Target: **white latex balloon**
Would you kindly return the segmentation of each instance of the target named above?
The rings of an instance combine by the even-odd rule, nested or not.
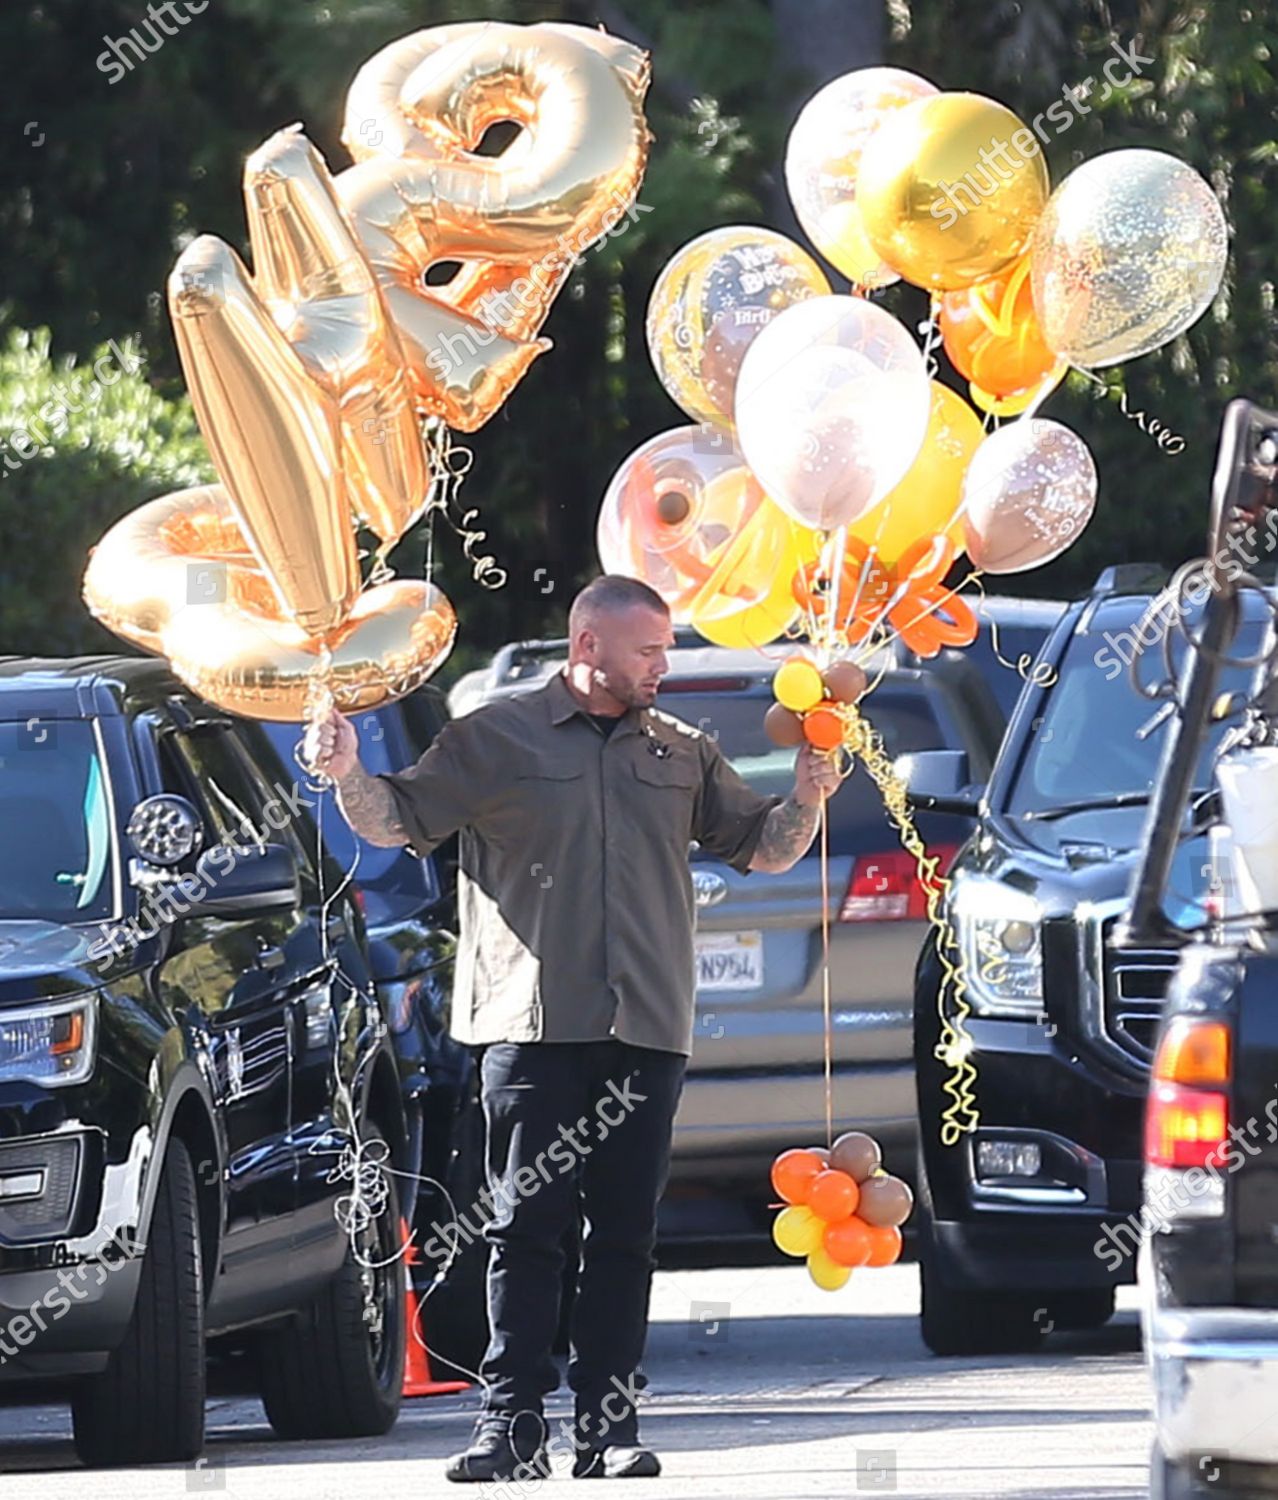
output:
[[[805,526],[828,531],[856,520],[876,505],[904,477],[920,450],[930,418],[930,389],[923,357],[906,329],[886,312],[858,297],[814,297],[785,311],[757,337],[741,366],[735,411],[740,447],[757,478],[775,502]]]
[[[975,568],[994,574],[1022,572],[1053,560],[1077,540],[1095,512],[1097,473],[1091,453],[1081,438],[1058,422],[1032,417],[1007,426],[985,438],[973,457],[964,480],[963,496],[966,549]]]

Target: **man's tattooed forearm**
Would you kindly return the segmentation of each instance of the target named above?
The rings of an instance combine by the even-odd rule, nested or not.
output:
[[[385,847],[393,847],[407,843],[407,835],[401,823],[390,787],[378,778],[370,775],[358,764],[353,770],[337,782],[338,797],[343,814],[354,831],[371,843]]]
[[[815,836],[819,823],[819,808],[803,806],[790,797],[771,812],[765,823],[752,863],[759,867],[779,872],[788,869],[805,854]]]

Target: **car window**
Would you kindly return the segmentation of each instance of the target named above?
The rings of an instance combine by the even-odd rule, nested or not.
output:
[[[1023,657],[1029,657],[1031,663],[1026,669],[1028,675],[1050,633],[1050,626],[999,625],[997,651],[988,625],[983,625],[979,635],[963,652],[965,658],[979,670],[992,691],[1005,718],[1010,718],[1026,680],[1016,668]]]
[[[770,691],[746,694],[720,695],[680,692],[659,697],[659,706],[716,738],[721,750],[749,783],[765,795],[787,795],[793,786],[795,751],[774,746],[763,729],[763,717],[772,700]],[[950,748],[929,698],[921,687],[884,683],[865,702],[866,715],[880,733],[888,757],[929,749]],[[885,821],[882,799],[869,776],[861,768],[841,786],[830,803],[830,837],[832,850],[864,845],[868,830],[881,831]]]
[[[1006,800],[1007,811],[1014,815],[1048,810],[1064,804],[1102,799],[1128,793],[1148,793],[1154,784],[1170,720],[1157,718],[1164,703],[1143,697],[1134,689],[1120,651],[1130,660],[1123,643],[1140,617],[1140,606],[1128,600],[1106,602],[1095,614],[1088,630],[1072,637],[1059,666],[1059,678],[1046,694]],[[1229,654],[1234,657],[1252,656],[1260,649],[1262,622],[1244,621]],[[1221,723],[1207,736],[1195,785],[1210,786],[1212,761],[1228,725]],[[1247,691],[1255,668],[1226,665],[1222,670],[1217,689],[1222,693]],[[1142,682],[1151,683],[1163,674],[1161,649],[1155,646],[1142,661]],[[1183,648],[1174,653],[1178,665],[1183,659]]]
[[[0,917],[78,923],[100,921],[113,916],[116,857],[107,782],[91,723],[79,720],[0,722]]]

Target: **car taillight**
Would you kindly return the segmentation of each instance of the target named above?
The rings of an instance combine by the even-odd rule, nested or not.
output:
[[[918,876],[915,858],[903,849],[884,853],[857,856],[839,915],[840,922],[922,919],[927,915],[927,896]],[[958,845],[930,845],[927,853],[937,859],[936,872],[939,878],[945,875],[957,852]]]
[[[1227,1086],[1230,1079],[1232,1040],[1228,1026],[1221,1022],[1179,1017],[1171,1022],[1158,1046],[1146,1114],[1145,1159],[1149,1166],[1175,1168],[1201,1167],[1217,1159],[1228,1137],[1229,1116],[1228,1095],[1221,1086]]]

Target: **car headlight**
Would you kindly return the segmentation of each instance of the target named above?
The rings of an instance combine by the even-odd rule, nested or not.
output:
[[[25,1007],[0,1009],[0,1083],[20,1081],[51,1087],[83,1083],[91,1074],[95,1060],[97,1021],[97,996],[92,994],[68,1000]]]
[[[953,883],[951,909],[964,967],[967,995],[975,1011],[993,1015],[1028,1016],[1040,1013],[1043,1001],[1043,973],[1041,935],[1042,910],[1034,898],[989,878],[969,876]]]

